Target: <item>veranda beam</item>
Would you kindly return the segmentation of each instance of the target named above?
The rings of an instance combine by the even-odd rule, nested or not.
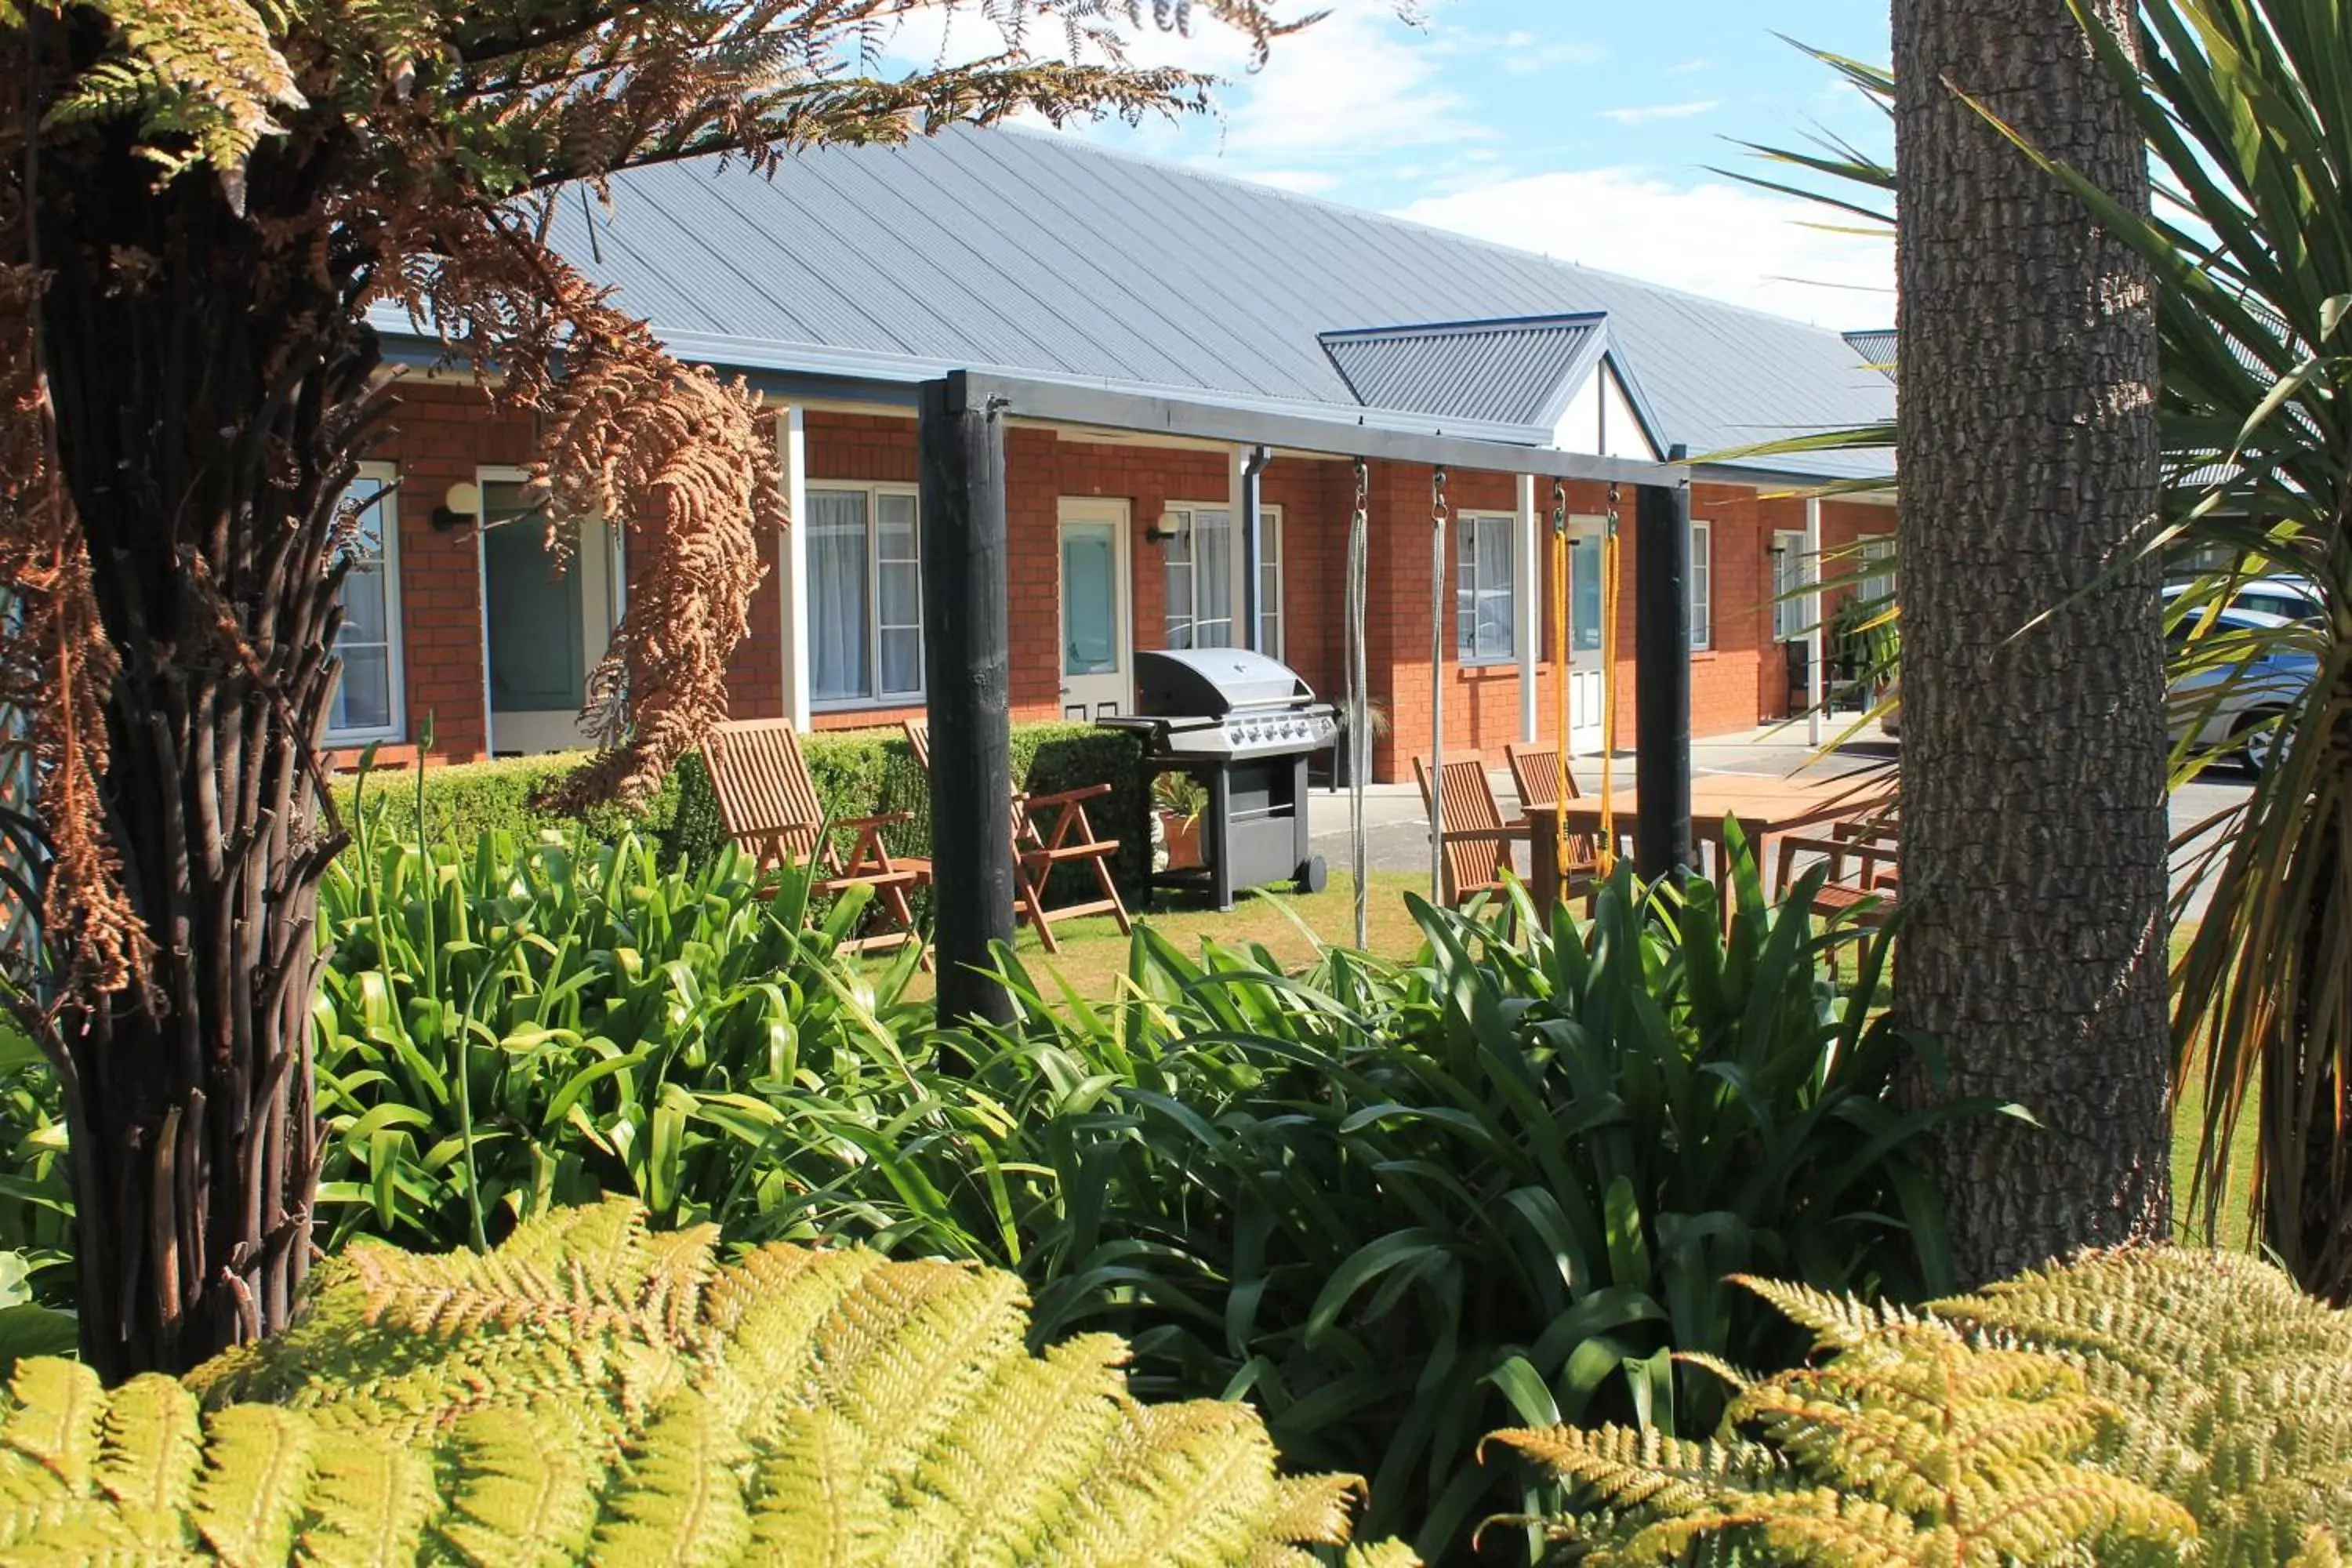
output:
[[[1172,436],[1292,451],[1420,464],[1464,471],[1479,470],[1633,485],[1672,485],[1687,479],[1687,465],[1609,458],[1472,436],[1460,436],[1220,405],[1214,403],[982,372],[957,372],[975,400],[1000,404],[1006,416],[1053,423]]]
[[[1009,639],[1006,474],[1002,407],[957,375],[922,384],[919,406],[921,571],[926,670],[932,755],[929,781],[939,1016],[944,1021],[1011,1021],[1012,999],[986,971],[992,942],[1011,942],[1014,931],[1013,858],[1008,825],[1010,774]]]

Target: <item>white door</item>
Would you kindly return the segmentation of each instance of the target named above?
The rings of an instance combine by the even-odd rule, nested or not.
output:
[[[1059,544],[1060,705],[1066,719],[1083,720],[1125,714],[1131,710],[1131,647],[1129,576],[1128,566],[1129,511],[1124,500],[1065,498],[1060,502]]]
[[[1604,518],[1575,516],[1570,522],[1570,662],[1569,666],[1570,750],[1581,755],[1600,752],[1603,743],[1603,711],[1609,679],[1602,661],[1603,564]]]
[[[578,725],[589,675],[604,654],[619,615],[622,578],[613,531],[598,523],[576,531],[567,562],[559,563],[549,548],[544,514],[528,501],[520,481],[491,480],[482,483],[484,527],[480,538],[486,684],[488,704],[489,746],[494,755],[509,755],[579,749],[595,743]]]

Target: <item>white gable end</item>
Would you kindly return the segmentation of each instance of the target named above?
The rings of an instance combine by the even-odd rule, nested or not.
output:
[[[1601,423],[1599,453],[1604,457],[1656,461],[1664,457],[1649,441],[1612,365],[1604,361],[1595,374],[1601,384]]]
[[[1663,455],[1652,446],[1612,365],[1604,357],[1572,395],[1554,430],[1552,446],[1560,451],[1638,460],[1660,460]]]

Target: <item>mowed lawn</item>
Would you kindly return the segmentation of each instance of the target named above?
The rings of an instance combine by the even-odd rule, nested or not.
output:
[[[1352,886],[1344,873],[1335,873],[1323,894],[1244,894],[1231,913],[1221,913],[1202,901],[1174,902],[1139,917],[1188,954],[1197,953],[1204,941],[1230,947],[1262,945],[1287,969],[1311,963],[1317,945],[1354,945]],[[1092,998],[1112,997],[1128,965],[1129,942],[1109,918],[1087,918],[1056,924],[1061,954],[1047,955],[1034,932],[1023,926],[1014,945],[1019,957],[1039,973],[1055,967],[1080,994]],[[2173,1161],[2177,1235],[2185,1244],[2208,1242],[2202,1202],[2191,1205],[2191,1186],[2204,1108],[2204,1085],[2194,1074],[2180,1089],[2174,1121]],[[1375,873],[1368,906],[1369,950],[1384,957],[1409,958],[1420,947],[1421,936],[1408,911],[1404,894],[1427,892],[1426,879],[1412,873]],[[2250,1105],[2232,1135],[2230,1183],[2219,1213],[2220,1243],[2233,1248],[2249,1246],[2252,1231],[2248,1203],[2254,1156],[2256,1108]],[[926,973],[915,981],[915,994],[929,995],[933,978]],[[2173,936],[2176,960],[2189,933],[2183,930]]]

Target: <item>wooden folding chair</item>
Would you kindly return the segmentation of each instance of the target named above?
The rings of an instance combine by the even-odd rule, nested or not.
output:
[[[1033,925],[1048,952],[1061,952],[1053,928],[1055,921],[1108,913],[1123,933],[1132,932],[1132,924],[1109,867],[1120,846],[1119,839],[1098,837],[1092,827],[1085,803],[1112,795],[1113,785],[1100,784],[1045,795],[1013,793],[1010,805],[1010,824],[1015,860],[1016,916]],[[1090,866],[1100,897],[1058,907],[1048,905],[1045,895],[1054,871],[1064,865]],[[928,726],[925,721],[907,720],[903,726],[918,763],[928,776],[930,767]]]
[[[1512,869],[1510,845],[1529,840],[1529,827],[1525,819],[1506,824],[1482,763],[1467,760],[1444,763],[1442,777],[1444,826],[1441,840],[1444,875],[1444,901],[1454,905],[1480,893],[1503,890],[1506,872]],[[1426,758],[1415,755],[1412,762],[1426,808],[1432,808],[1432,792]]]
[[[907,891],[929,880],[930,864],[927,858],[893,855],[881,837],[884,827],[913,819],[908,811],[827,819],[789,719],[730,721],[718,725],[699,748],[729,837],[753,858],[761,874],[788,862],[810,864],[818,874],[812,891],[835,896],[861,887],[873,890],[877,905],[898,928],[844,942],[850,951],[896,947],[919,939]],[[835,836],[849,836],[852,848],[844,856]]]
[[[1510,744],[1506,746],[1507,758],[1522,810],[1532,807],[1555,807],[1559,805],[1559,785],[1562,775],[1557,748],[1534,749]],[[1567,863],[1562,868],[1561,885],[1564,894],[1583,883],[1588,889],[1598,880],[1599,869],[1596,840],[1589,835],[1570,835],[1567,841]],[[1578,799],[1580,793],[1572,771],[1564,774],[1568,799]]]
[[[1778,885],[1784,893],[1794,885],[1799,855],[1817,855],[1829,862],[1828,876],[1811,900],[1811,912],[1831,922],[1843,921],[1858,927],[1878,927],[1892,917],[1899,890],[1898,845],[1891,830],[1874,825],[1844,824],[1832,828],[1828,837],[1783,834],[1779,839]],[[1849,862],[1855,868],[1848,876]]]

